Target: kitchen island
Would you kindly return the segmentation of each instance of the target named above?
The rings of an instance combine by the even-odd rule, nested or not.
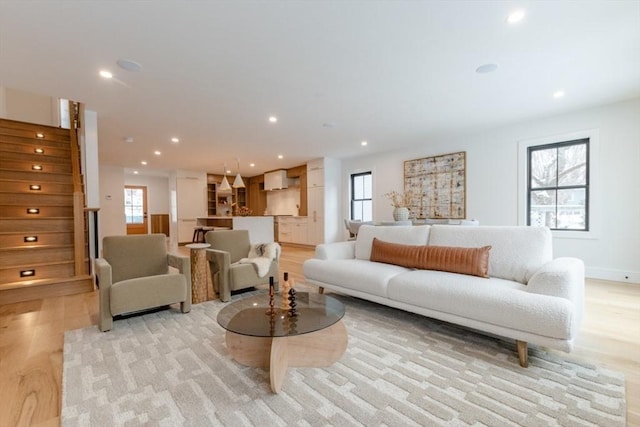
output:
[[[249,230],[249,236],[251,244],[274,242],[274,220],[273,216],[207,216],[207,217],[197,217],[197,225],[205,227],[214,227],[212,231],[223,229],[238,229]]]

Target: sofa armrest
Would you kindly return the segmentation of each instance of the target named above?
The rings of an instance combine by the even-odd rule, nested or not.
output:
[[[213,249],[207,249],[206,251],[209,264],[212,281],[214,288],[219,294],[220,300],[224,302],[230,301],[231,297],[230,290],[230,274],[231,256],[229,252]]]
[[[337,242],[317,245],[315,251],[315,258],[324,260],[345,259],[355,259],[355,241],[346,241],[344,242]]]
[[[537,271],[533,275],[527,284],[527,291],[529,292],[559,297],[573,301],[582,300],[584,292],[584,264],[581,259],[564,257],[555,259],[545,264]]]

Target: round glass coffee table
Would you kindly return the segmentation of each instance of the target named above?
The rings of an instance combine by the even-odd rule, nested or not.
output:
[[[276,393],[280,391],[288,367],[327,367],[339,360],[346,350],[348,339],[346,328],[341,320],[345,312],[343,304],[334,298],[324,295],[299,291],[296,295],[296,316],[290,318],[288,310],[280,309],[282,299],[280,294],[275,295],[273,313],[269,314],[269,296],[267,292],[238,300],[229,304],[218,313],[217,322],[226,330],[225,338],[228,351],[237,362],[246,366],[269,368],[271,390]]]

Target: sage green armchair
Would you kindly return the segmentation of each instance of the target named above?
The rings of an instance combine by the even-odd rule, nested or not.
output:
[[[248,230],[221,230],[206,232],[205,241],[211,245],[207,250],[207,259],[209,263],[214,289],[219,295],[220,300],[224,302],[231,301],[231,291],[252,287],[262,284],[269,283],[269,277],[273,277],[276,291],[278,290],[278,272],[279,250],[269,266],[267,274],[259,277],[256,267],[250,263],[241,263],[240,259],[247,258],[252,247],[250,242]]]
[[[113,328],[113,316],[140,311],[180,302],[181,312],[186,313],[191,310],[191,280],[190,257],[167,254],[165,234],[151,234],[149,235],[109,236],[103,238],[103,258],[95,259],[95,268],[99,289],[99,329],[104,332]],[[168,272],[170,266],[178,269],[178,274]]]

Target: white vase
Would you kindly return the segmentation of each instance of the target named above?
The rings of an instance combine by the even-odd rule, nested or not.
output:
[[[393,217],[395,221],[405,221],[409,219],[409,209],[406,207],[395,207],[393,213]]]

